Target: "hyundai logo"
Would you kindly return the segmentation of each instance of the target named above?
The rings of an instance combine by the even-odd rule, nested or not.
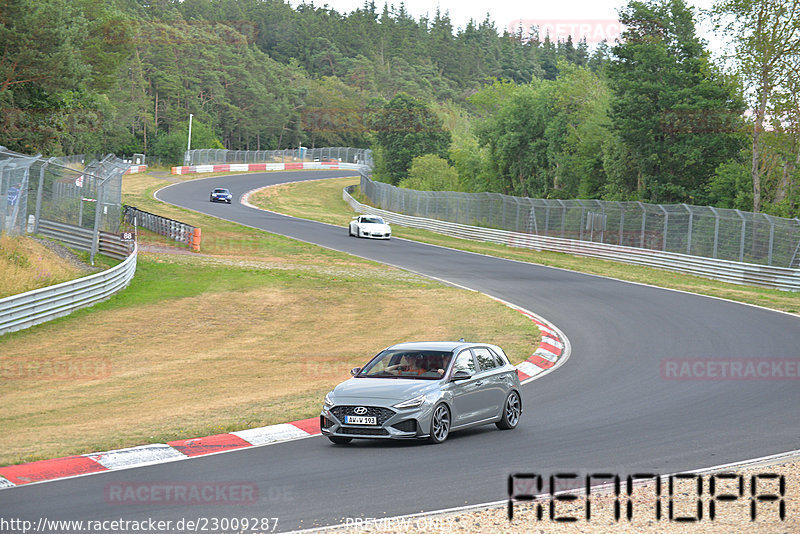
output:
[[[354,413],[357,415],[364,415],[368,413],[368,409],[365,407],[357,407],[354,409]]]

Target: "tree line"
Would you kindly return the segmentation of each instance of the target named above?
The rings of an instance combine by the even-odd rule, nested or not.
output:
[[[703,204],[797,216],[800,147],[797,93],[798,24],[795,0],[719,0],[711,15],[720,33],[731,36],[734,48],[728,60],[715,63],[694,29],[699,16],[681,0],[631,1],[619,9],[625,30],[616,42],[589,47],[585,40],[551,40],[549,35],[498,29],[489,17],[455,28],[447,12],[414,19],[401,4],[377,6],[370,0],[348,14],[306,3],[294,8],[281,0],[2,0],[0,15],[0,144],[21,152],[54,155],[89,152],[142,153],[168,164],[180,162],[186,145],[189,113],[193,114],[192,147],[253,150],[329,146],[372,147],[376,156],[375,177],[410,188],[497,192],[548,198],[593,198]]]

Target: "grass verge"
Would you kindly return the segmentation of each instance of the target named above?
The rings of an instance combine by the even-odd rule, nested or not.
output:
[[[42,243],[28,237],[20,236],[13,237],[3,234],[0,238],[0,298],[6,297],[53,285],[86,275],[88,271],[72,263],[59,256]]]

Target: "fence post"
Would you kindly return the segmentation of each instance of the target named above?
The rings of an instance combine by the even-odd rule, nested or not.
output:
[[[693,225],[693,213],[687,204],[683,203],[682,205],[687,211],[689,215],[689,220],[687,241],[687,245],[686,254],[689,255],[691,254],[691,248]]]
[[[770,225],[770,233],[768,249],[768,266],[772,266],[773,249],[774,237],[774,223],[771,219],[767,214],[761,214],[766,218]]]
[[[746,231],[746,220],[744,216],[740,211],[741,210],[735,209],[736,212],[740,217],[742,221],[742,226],[740,244],[740,248],[739,261],[742,262],[743,260],[743,256],[745,243]]]
[[[39,222],[41,214],[41,209],[43,193],[44,179],[45,172],[47,167],[54,158],[51,158],[44,162],[40,170],[39,182],[38,185],[36,202],[35,211],[34,234],[38,234],[39,230]]]
[[[584,240],[583,233],[584,235],[585,215],[585,208],[581,200],[577,200],[578,203],[581,207],[581,213],[579,231],[579,240],[583,241]]]
[[[719,226],[719,214],[715,207],[709,206],[715,216],[715,228],[714,232],[713,253],[713,258],[716,259],[717,257],[718,246]]]
[[[640,248],[644,248],[645,239],[646,223],[646,213],[647,215],[646,209],[642,202],[636,201],[642,211],[642,220],[640,238]]]
[[[94,264],[94,259],[97,252],[98,246],[99,233],[101,213],[102,195],[102,190],[105,186],[101,183],[98,183],[96,189],[96,202],[94,226],[92,237],[92,241],[90,255],[90,262],[93,267]],[[100,178],[95,178],[96,182]]]
[[[556,200],[562,207],[561,230],[561,236],[563,239],[565,235],[566,213],[566,204],[560,199],[556,199]]]
[[[667,238],[668,228],[668,222],[669,214],[663,206],[659,204],[659,208],[664,212],[665,217],[664,228],[663,232],[662,251],[666,251]]]

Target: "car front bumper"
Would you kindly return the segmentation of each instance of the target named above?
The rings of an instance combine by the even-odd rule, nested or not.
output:
[[[420,439],[428,437],[432,413],[432,407],[426,403],[417,408],[405,409],[390,408],[382,406],[371,406],[367,404],[337,405],[332,407],[324,406],[320,418],[320,424],[322,435],[329,436],[362,439]],[[343,416],[353,414],[352,409],[359,406],[367,407],[370,413],[384,412],[384,415],[377,415],[377,425],[362,425],[346,424]]]

